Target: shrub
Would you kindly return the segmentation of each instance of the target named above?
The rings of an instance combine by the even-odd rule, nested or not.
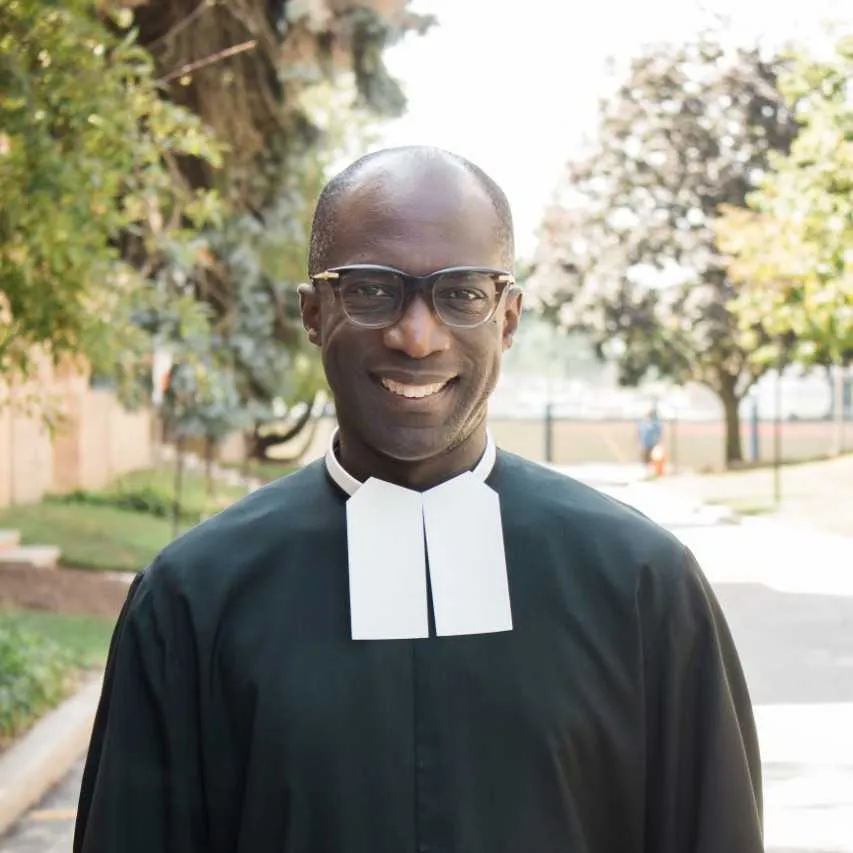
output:
[[[56,645],[42,638],[7,623],[0,617],[0,743],[4,744],[21,733],[42,714],[59,703],[67,693],[70,685],[70,674],[73,668],[66,654]]]
[[[143,513],[159,518],[171,518],[173,514],[173,491],[156,484],[125,485],[119,482],[116,486],[104,491],[77,490],[63,495],[51,495],[50,500],[59,503],[85,504],[96,506],[106,506]],[[203,508],[196,505],[187,505],[182,501],[179,515],[182,522],[192,524],[198,523],[203,518]]]

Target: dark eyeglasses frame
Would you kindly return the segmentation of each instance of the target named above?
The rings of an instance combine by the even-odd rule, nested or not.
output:
[[[337,299],[341,299],[338,285],[342,274],[349,272],[372,271],[392,273],[401,279],[410,292],[400,306],[398,316],[391,322],[379,324],[367,324],[354,320],[347,312],[346,317],[356,326],[375,329],[388,328],[398,322],[404,314],[406,305],[411,295],[422,294],[433,314],[444,324],[453,328],[472,329],[489,322],[496,314],[506,293],[513,289],[516,283],[515,277],[507,271],[489,267],[461,266],[444,268],[424,276],[413,276],[393,267],[371,264],[355,264],[331,268],[310,276],[311,282],[324,281],[330,284]],[[501,290],[489,315],[472,325],[461,325],[446,322],[436,309],[434,298],[434,284],[441,276],[454,273],[480,273],[492,276]]]

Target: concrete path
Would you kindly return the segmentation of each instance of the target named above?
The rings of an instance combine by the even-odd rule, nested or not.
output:
[[[0,852],[5,853],[70,853],[73,837],[74,820],[76,812],[76,804],[82,777],[83,765],[82,759],[61,783],[33,810],[23,819],[16,824],[0,842]]]

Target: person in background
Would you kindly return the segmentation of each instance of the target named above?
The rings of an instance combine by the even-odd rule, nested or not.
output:
[[[659,419],[656,407],[651,407],[640,421],[638,431],[642,463],[647,469],[651,469],[655,460],[654,458],[655,450],[661,445],[663,432],[661,423]]]

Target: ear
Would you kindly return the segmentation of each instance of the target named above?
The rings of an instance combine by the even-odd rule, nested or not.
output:
[[[320,323],[320,296],[313,284],[306,283],[299,285],[298,290],[303,325],[306,330],[309,341],[317,346],[321,344]]]
[[[517,287],[513,287],[507,297],[504,310],[502,340],[502,345],[504,350],[509,349],[512,345],[514,336],[517,330],[523,308],[523,292],[521,288]]]

